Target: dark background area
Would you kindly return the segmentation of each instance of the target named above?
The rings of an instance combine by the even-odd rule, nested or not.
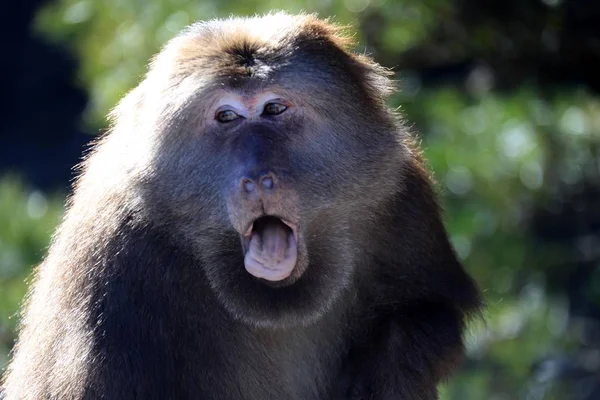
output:
[[[394,0],[381,1],[279,2],[268,3],[231,1],[198,3],[186,0],[140,2],[63,0],[10,2],[3,5],[4,58],[0,65],[3,87],[0,135],[0,367],[4,367],[15,338],[16,314],[32,267],[42,258],[54,227],[58,224],[75,166],[88,142],[106,126],[104,115],[140,79],[149,56],[186,24],[196,19],[267,11],[272,5],[291,11],[315,11],[358,28],[361,47],[382,64],[396,70],[401,91],[390,103],[399,107],[420,137],[444,198],[448,225],[453,241],[467,268],[480,282],[488,303],[485,325],[475,323],[469,337],[469,358],[457,376],[443,390],[444,399],[600,399],[600,1],[587,0],[503,1],[481,0],[428,1]]]
[[[74,79],[78,66],[76,56],[63,47],[49,42],[39,35],[34,34],[31,28],[36,11],[46,2],[29,0],[21,2],[8,2],[3,5],[3,14],[7,17],[0,27],[0,31],[5,40],[3,46],[4,59],[0,66],[0,71],[3,77],[3,105],[0,109],[0,117],[3,122],[0,135],[0,170],[18,172],[34,186],[45,189],[68,189],[72,166],[78,162],[84,145],[90,138],[82,130],[81,115],[88,101],[85,89],[77,86]]]

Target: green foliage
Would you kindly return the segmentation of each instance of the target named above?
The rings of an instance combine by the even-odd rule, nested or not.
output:
[[[524,230],[532,205],[548,205],[559,184],[567,184],[575,179],[569,173],[550,177],[551,171],[573,167],[575,174],[583,173],[580,162],[573,160],[600,140],[600,132],[594,129],[600,120],[600,100],[584,93],[561,94],[545,101],[534,90],[524,90],[508,95],[490,93],[474,98],[448,88],[438,88],[424,91],[411,98],[398,98],[397,103],[424,138],[422,144],[445,200],[446,222],[457,251],[484,291],[488,305],[485,315],[486,324],[474,324],[468,347],[472,359],[483,361],[477,369],[465,371],[444,390],[447,399],[488,398],[493,393],[513,396],[523,391],[531,378],[530,371],[533,362],[554,350],[565,349],[578,340],[577,329],[567,324],[567,314],[564,298],[558,295],[549,296],[544,278],[545,268],[565,258],[565,252],[559,248],[540,248],[530,241],[531,232]],[[553,165],[558,150],[563,156],[559,165]],[[555,139],[561,146],[550,145]],[[596,158],[590,154],[590,163]]]
[[[0,368],[6,364],[9,351],[15,338],[15,330],[18,319],[17,311],[25,296],[32,267],[40,262],[49,243],[50,237],[61,218],[63,209],[61,196],[50,197],[36,190],[27,189],[21,182],[14,178],[6,177],[0,183],[0,339]]]

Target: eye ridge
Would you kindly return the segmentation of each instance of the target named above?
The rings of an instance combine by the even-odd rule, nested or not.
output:
[[[265,105],[263,109],[263,115],[277,115],[282,113],[289,108],[285,105],[281,103],[275,102],[270,102],[266,104]]]
[[[217,121],[221,123],[225,123],[233,121],[240,118],[241,116],[233,111],[234,110],[223,110],[219,112],[218,112],[216,116]]]

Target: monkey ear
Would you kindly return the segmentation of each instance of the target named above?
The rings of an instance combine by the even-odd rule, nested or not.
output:
[[[480,294],[474,282],[464,270],[451,244],[444,226],[433,188],[432,180],[419,159],[415,157],[404,165],[402,189],[394,197],[389,213],[392,217],[390,221],[390,226],[379,245],[378,257],[385,265],[387,283],[382,284],[395,286],[396,298],[404,304],[424,301],[443,304],[454,308],[457,312],[469,314],[478,310],[482,304]]]

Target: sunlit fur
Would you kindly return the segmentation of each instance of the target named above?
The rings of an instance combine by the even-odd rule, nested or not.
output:
[[[95,144],[83,163],[64,220],[54,236],[47,258],[38,268],[25,306],[18,342],[5,381],[7,399],[346,399],[354,392],[361,399],[437,399],[437,383],[448,376],[462,358],[464,321],[479,308],[479,293],[460,265],[442,224],[431,180],[412,137],[385,101],[394,92],[389,72],[367,57],[350,52],[353,44],[339,27],[313,16],[278,13],[261,17],[218,20],[194,24],[168,43],[152,62],[146,77],[111,113],[111,130]],[[269,207],[282,217],[297,219],[302,242],[296,274],[284,286],[268,285],[245,272],[239,234],[253,214],[236,196],[236,186],[247,159],[278,173],[278,190]],[[252,105],[272,95],[285,99],[291,105],[283,114],[268,120],[252,114]],[[230,102],[255,116],[229,125],[214,120],[217,108]]]

